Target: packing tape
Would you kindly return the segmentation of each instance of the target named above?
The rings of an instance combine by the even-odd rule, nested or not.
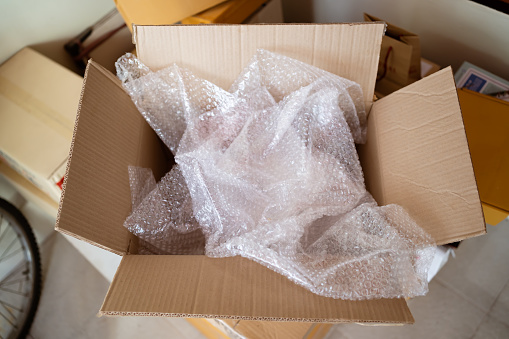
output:
[[[0,76],[0,94],[21,108],[28,113],[35,117],[49,127],[54,131],[70,141],[72,140],[73,130],[74,123],[68,120],[41,100],[38,99],[9,80],[4,77]]]

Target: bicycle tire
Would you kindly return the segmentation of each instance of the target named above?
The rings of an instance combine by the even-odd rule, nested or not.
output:
[[[42,284],[41,265],[39,249],[33,232],[31,227],[24,215],[17,208],[7,201],[1,198],[0,199],[0,215],[3,219],[6,215],[9,220],[14,220],[15,221],[12,226],[17,235],[21,235],[25,241],[21,243],[26,245],[32,260],[30,263],[33,274],[33,280],[31,284],[31,299],[25,303],[28,305],[27,313],[23,317],[22,324],[17,324],[17,328],[14,329],[12,333],[8,334],[8,338],[25,338],[28,334],[34,319],[40,299],[42,288]]]

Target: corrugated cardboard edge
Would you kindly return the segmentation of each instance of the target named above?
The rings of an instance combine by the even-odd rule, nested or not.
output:
[[[128,255],[123,257],[99,313],[106,316],[151,316],[275,321],[289,321],[323,323],[364,322],[397,324],[406,323],[413,323],[414,319],[404,299],[385,299],[354,301],[321,297],[306,290],[280,275],[263,266],[244,258],[238,257],[217,259],[200,256],[156,256]],[[183,280],[178,279],[184,274],[190,275]],[[240,297],[232,298],[230,294],[237,295],[241,292]],[[258,299],[255,308],[252,299]]]
[[[76,118],[73,132],[73,136],[68,157],[64,179],[62,187],[62,192],[56,219],[55,230],[59,232],[73,237],[77,239],[93,245],[121,256],[125,254],[124,252],[118,251],[105,246],[96,242],[90,240],[74,233],[59,227],[60,220],[66,189],[68,175],[72,159],[76,134],[78,126],[82,104],[85,87],[85,83],[87,78],[90,65],[93,59],[90,59],[85,71],[83,84],[78,105]],[[112,75],[107,72],[102,72],[111,77]]]
[[[465,238],[475,237],[483,235],[487,233],[486,226],[486,219],[485,212],[483,207],[483,203],[480,196],[479,190],[477,190],[477,194],[481,207],[481,212],[484,222],[484,229],[478,232],[474,232],[470,235]],[[468,146],[469,156],[473,167],[472,155],[471,154],[470,147],[468,139],[466,135],[465,125],[460,100],[458,95],[456,92],[456,97],[457,103],[461,113],[461,117],[463,128],[465,132],[465,138]],[[448,242],[449,243],[457,242],[466,239],[464,238],[459,238]],[[477,179],[475,175],[475,170],[474,173],[474,180],[477,187],[478,187]],[[443,69],[449,69],[452,74],[452,68],[453,67],[449,66]],[[438,72],[444,70],[442,69],[430,75],[431,77]],[[453,81],[456,86],[456,81],[453,74]],[[443,244],[437,244],[440,245],[445,245]]]
[[[415,320],[412,315],[412,319],[407,322],[382,322],[373,320],[373,321],[362,319],[338,319],[300,318],[270,317],[258,317],[236,316],[225,316],[221,315],[199,314],[173,313],[149,312],[121,312],[103,311],[101,310],[98,314],[101,316],[115,317],[130,316],[153,317],[163,317],[186,318],[224,319],[246,320],[263,321],[290,322],[324,323],[336,324],[345,323],[356,323],[363,324],[361,323],[384,324],[413,324]]]

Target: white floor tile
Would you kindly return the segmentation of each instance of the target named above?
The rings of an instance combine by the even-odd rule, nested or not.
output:
[[[188,338],[175,326],[170,322],[163,318],[151,317],[103,317],[99,318],[91,318],[73,333],[73,338],[88,338],[92,339],[99,338],[174,338],[179,339]]]
[[[106,280],[59,234],[55,234],[55,241],[45,281],[37,314],[31,332],[34,338],[69,338],[90,319],[96,316],[108,287]]]
[[[508,282],[498,297],[491,309],[489,315],[503,322],[509,326],[509,282]],[[509,339],[509,333],[508,336]]]
[[[509,279],[509,253],[506,249],[509,241],[509,222],[505,221],[497,226],[488,226],[488,234],[478,237],[465,240],[460,246],[456,252],[456,258],[450,258],[443,270],[439,272],[435,278],[464,295],[464,297],[470,300],[485,310],[488,311],[506,284]]]
[[[473,338],[474,339],[505,339],[509,338],[509,326],[503,323],[492,317],[487,316],[477,330]]]
[[[426,339],[433,338],[462,339],[471,337],[483,319],[485,312],[473,304],[467,301],[453,291],[436,281],[430,282],[430,291],[427,296],[414,299],[409,302],[409,306],[415,318],[415,324],[411,325],[397,326],[363,326],[355,324],[343,324],[335,325],[333,329],[327,338],[330,339],[340,338],[351,339],[374,338],[413,338],[417,339],[421,338]]]

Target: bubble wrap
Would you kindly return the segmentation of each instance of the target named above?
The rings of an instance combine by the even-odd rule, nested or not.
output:
[[[395,205],[379,206],[366,190],[355,143],[364,143],[366,136],[366,115],[361,88],[356,83],[287,57],[263,50],[259,50],[228,92],[176,65],[153,73],[130,54],[126,55],[117,61],[117,74],[142,115],[174,154],[177,165],[156,184],[149,170],[129,168],[134,212],[126,219],[125,226],[152,247],[152,253],[188,254],[204,252],[207,256],[220,258],[240,255],[260,263],[321,296],[354,300],[378,298],[413,297],[427,293],[427,271],[434,254],[434,240],[416,224],[402,207]]]

